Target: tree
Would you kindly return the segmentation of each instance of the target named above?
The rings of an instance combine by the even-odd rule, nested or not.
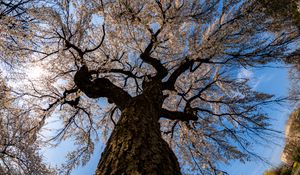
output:
[[[292,169],[291,168],[286,166],[287,165],[281,165],[280,167],[270,170],[267,171],[263,174],[266,175],[294,175],[294,174],[290,174],[292,173]],[[298,175],[296,173],[295,175]]]
[[[284,162],[288,164],[291,164],[295,162],[299,162],[300,160],[300,149],[299,144],[298,144],[300,140],[299,139],[300,128],[299,121],[300,113],[300,109],[296,109],[290,116],[287,124],[286,135],[286,143],[285,147],[283,151]]]
[[[300,28],[300,21],[299,2],[296,0],[290,0],[286,1],[282,0],[271,1],[267,0],[260,0],[260,1],[264,6],[266,8],[267,14],[269,14],[275,17],[283,18],[287,18],[293,21],[294,24],[299,28]],[[299,90],[300,84],[299,85],[300,75],[300,59],[299,55],[300,53],[299,49],[296,49],[292,54],[285,58],[284,57],[284,61],[293,66],[290,70],[290,75],[289,77],[292,85],[290,90],[290,94],[291,98],[295,103],[296,101],[296,109],[297,107],[298,109],[299,105],[298,103],[300,98],[299,93],[300,95],[300,88]]]
[[[283,58],[285,62],[292,65],[292,67],[290,70],[290,79],[291,83],[290,94],[290,98],[295,104],[296,109],[294,111],[290,116],[287,123],[285,136],[286,142],[282,155],[282,161],[285,163],[274,170],[269,170],[264,173],[265,175],[272,174],[276,175],[282,174],[286,174],[290,175],[294,174],[298,174],[300,170],[299,165],[300,150],[299,143],[299,116],[300,112],[299,103],[299,98],[300,91],[299,87],[300,73],[300,64],[299,49],[296,49],[293,53],[286,58]],[[266,9],[267,13],[275,17],[284,18],[288,18],[292,20],[294,24],[296,24],[299,29],[300,23],[299,2],[292,0],[284,1],[280,0],[272,1],[264,0],[260,0],[260,1]]]
[[[34,121],[28,114],[29,112],[14,107],[13,103],[13,99],[9,96],[9,88],[5,85],[4,81],[1,77],[0,86],[0,140],[0,174],[14,175],[23,174],[37,175],[42,174],[53,174],[54,172],[49,169],[45,164],[43,164],[42,158],[38,151],[40,149],[40,145],[36,142],[37,132],[29,132]]]
[[[0,174],[15,175],[25,174],[36,175],[44,174],[42,175],[54,174],[54,171],[48,168],[43,162],[42,157],[39,152],[40,148],[39,142],[37,140],[38,134],[38,130],[33,131],[31,127],[35,122],[35,119],[31,118],[28,110],[24,110],[17,104],[18,102],[12,95],[11,88],[7,85],[7,81],[0,70]],[[26,26],[29,21],[29,17],[26,13],[26,11],[33,1],[29,0],[9,1],[3,0],[0,3],[0,54],[1,61],[7,63],[11,66],[15,62],[19,55],[15,52],[11,52],[10,49],[18,47],[25,42],[21,40],[25,40],[28,33]],[[1,66],[2,69],[5,66]]]
[[[1,51],[0,56],[0,60],[11,66],[21,60],[18,58],[28,56],[24,54],[29,52],[13,52],[18,47],[22,47],[30,43],[29,38],[30,34],[29,30],[29,22],[32,20],[28,14],[27,9],[32,7],[35,2],[34,0],[17,0],[13,1],[9,0],[2,0],[0,3],[0,49]]]
[[[269,14],[275,17],[285,18],[292,19],[293,23],[299,27],[300,27],[300,14],[298,8],[298,4],[300,3],[296,0],[259,0],[259,1],[263,6],[265,11]]]
[[[26,84],[12,92],[12,96],[22,102],[22,108],[30,111],[29,116],[40,122],[32,125],[30,131],[37,132],[44,126],[48,118],[58,116],[63,122],[63,127],[52,140],[60,141],[72,137],[79,148],[69,154],[69,159],[63,168],[67,175],[76,166],[87,162],[94,149],[94,140],[99,132],[104,136],[111,133],[95,174],[177,174],[195,172],[203,174],[217,174],[223,172],[218,165],[234,159],[245,161],[256,155],[251,151],[251,141],[272,133],[264,109],[265,105],[279,101],[270,95],[254,91],[249,85],[247,79],[237,78],[236,75],[240,67],[258,66],[285,58],[289,50],[289,44],[294,42],[299,35],[291,20],[272,19],[262,11],[261,5],[255,1],[245,1],[241,0],[179,1],[157,0],[153,1],[57,0],[50,3],[36,3],[35,7],[28,11],[33,19],[30,23],[30,42],[8,49],[21,55],[32,53],[30,57],[23,56],[22,61],[27,62],[31,61],[43,68],[46,75],[38,81],[21,81]],[[106,98],[108,103],[101,112],[98,98]]]
[[[300,128],[299,121],[300,113],[300,109],[296,109],[289,117],[286,128],[285,135],[286,143],[282,154],[281,159],[283,162],[283,164],[279,166],[274,169],[266,171],[263,175],[295,175],[299,174],[300,170],[299,164],[300,160],[300,153],[299,138]]]

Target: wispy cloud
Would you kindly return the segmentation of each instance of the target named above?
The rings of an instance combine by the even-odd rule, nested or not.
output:
[[[262,83],[263,79],[264,81],[266,77],[263,75],[258,77],[257,78],[253,77],[250,83],[250,86],[253,88],[251,89],[257,90],[258,86]]]
[[[250,69],[242,68],[238,71],[237,78],[240,79],[249,79],[253,78],[254,73]]]
[[[264,75],[265,74],[261,75],[257,75],[257,72],[252,71],[254,70],[243,68],[241,68],[238,72],[237,77],[240,81],[244,80],[248,80],[248,84],[253,90],[257,90],[260,84],[264,81],[270,80],[270,76],[269,78]]]

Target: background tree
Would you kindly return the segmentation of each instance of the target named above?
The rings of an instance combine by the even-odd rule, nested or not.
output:
[[[0,84],[0,138],[0,174],[14,175],[25,174],[36,175],[45,174],[54,174],[54,171],[52,171],[43,163],[42,158],[39,152],[40,147],[39,143],[36,142],[37,132],[29,132],[34,121],[29,115],[29,111],[24,111],[13,106],[14,100],[10,95],[8,87],[5,84],[3,79],[1,79]]]
[[[166,0],[144,1],[113,1],[57,0],[50,3],[38,4],[29,11],[34,20],[30,24],[30,41],[11,50],[20,53],[31,53],[31,57],[22,57],[22,61],[29,62],[43,68],[45,75],[40,80],[30,81],[23,79],[21,88],[13,90],[12,96],[23,104],[22,109],[29,111],[28,116],[40,121],[31,125],[30,132],[38,132],[51,116],[61,119],[63,126],[52,140],[60,141],[72,137],[78,147],[68,155],[69,161],[62,167],[67,175],[76,166],[87,162],[94,149],[94,142],[100,132],[104,136],[111,133],[95,174],[139,173],[144,174],[180,174],[179,162],[184,173],[218,174],[223,171],[219,169],[219,163],[227,163],[231,160],[247,161],[256,154],[251,151],[251,140],[263,141],[265,134],[272,134],[264,109],[265,105],[279,101],[272,96],[254,91],[249,85],[247,79],[241,79],[236,76],[240,67],[258,66],[285,58],[289,52],[289,45],[297,39],[298,31],[291,20],[272,19],[262,11],[261,5],[255,1],[224,0],[198,1],[170,1]],[[99,98],[106,98],[109,104],[100,106]]]
[[[299,120],[300,114],[300,109],[296,109],[289,117],[286,128],[285,135],[286,142],[282,155],[281,160],[284,162],[279,166],[270,170],[268,170],[263,174],[266,175],[298,175],[300,172],[299,161],[300,163],[300,148],[299,144],[300,138],[299,140],[300,130],[300,124]]]
[[[51,174],[55,173],[45,165],[39,152],[40,148],[40,144],[37,140],[37,130],[32,131],[32,124],[34,124],[35,119],[30,117],[28,110],[22,110],[22,105],[19,104],[11,94],[11,89],[8,85],[4,75],[0,72],[0,174],[15,175],[26,174],[30,175]],[[20,52],[14,52],[14,48],[19,47],[26,43],[25,39],[27,39],[28,32],[29,17],[26,13],[27,8],[31,6],[34,1],[28,0],[11,1],[5,0],[0,1],[0,48],[1,70],[8,65],[13,67],[13,63],[20,62],[20,56],[25,56],[25,54]],[[7,63],[4,65],[1,63]]]
[[[300,14],[298,9],[299,3],[299,1],[297,0],[259,0],[259,1],[263,6],[266,13],[271,15],[276,18],[278,17],[281,18],[285,18],[291,20],[292,18],[293,23],[299,27],[300,27]]]
[[[300,113],[300,109],[297,109],[291,114],[287,123],[286,132],[286,143],[285,147],[283,151],[284,162],[288,164],[291,164],[296,161],[296,162],[300,162],[300,152],[299,141],[300,126],[299,121]]]
[[[27,13],[27,9],[32,7],[35,2],[34,0],[13,0],[15,1],[7,0],[2,0],[0,3],[0,51],[1,49],[0,57],[1,61],[11,66],[15,63],[22,61],[21,57],[25,57],[30,52],[14,52],[20,47],[24,47],[24,45],[28,46],[30,43],[30,37],[29,24],[32,19]]]
[[[299,82],[300,78],[300,64],[299,49],[296,49],[291,55],[284,59],[284,61],[292,66],[290,70],[290,76],[289,76],[291,84],[290,92],[290,96],[291,102],[295,104],[295,110],[290,116],[287,123],[286,130],[286,142],[281,159],[285,163],[273,170],[269,170],[264,173],[266,175],[277,175],[282,174],[293,175],[299,174],[300,170],[299,165],[299,158],[300,154],[299,139],[299,112],[300,86]],[[272,1],[264,0],[260,0],[268,14],[272,15],[273,17],[286,18],[290,19],[299,27],[300,25],[299,1],[295,0],[284,1],[280,0]]]
[[[263,7],[263,11],[267,14],[271,15],[273,18],[286,19],[291,20],[293,24],[300,28],[300,14],[299,9],[300,9],[299,5],[300,5],[298,0],[259,0]],[[292,100],[297,103],[299,101],[300,97],[299,98],[300,90],[299,88],[300,86],[299,82],[300,78],[300,59],[299,55],[300,53],[299,49],[296,48],[292,54],[285,58],[284,59],[285,62],[292,65],[293,68],[290,69],[290,78],[292,86],[291,85],[290,94]],[[297,108],[299,104],[297,105],[296,103],[296,108]]]

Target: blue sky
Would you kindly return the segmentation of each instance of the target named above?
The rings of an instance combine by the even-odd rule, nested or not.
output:
[[[253,68],[249,69],[241,68],[236,76],[239,78],[250,78],[250,84],[255,90],[272,94],[276,95],[278,97],[282,97],[287,96],[289,87],[288,73],[288,69],[283,67],[285,65],[279,65],[271,64],[270,67],[262,68]],[[270,165],[269,165],[257,160],[247,162],[244,164],[237,161],[233,161],[230,166],[223,166],[223,169],[232,175],[258,175],[262,174],[265,170],[270,168]],[[281,152],[283,148],[284,144],[284,140],[274,138],[273,142],[278,143],[278,145],[273,144],[263,145],[253,145],[255,151],[264,157],[271,162],[273,166],[280,164],[280,160]],[[45,160],[53,166],[58,165],[64,161],[64,157],[66,154],[66,150],[70,150],[73,145],[71,141],[66,141],[56,148],[47,149],[43,149],[44,156]],[[276,105],[267,110],[272,118],[273,125],[275,129],[280,131],[284,131],[286,121],[291,111],[291,107],[287,105],[281,106]],[[83,167],[79,167],[72,172],[72,175],[92,175],[95,171],[97,165],[100,158],[101,153],[104,149],[104,145],[99,142],[96,147],[94,154],[91,159],[87,165]]]
[[[288,95],[289,84],[288,75],[288,69],[281,65],[271,64],[270,67],[263,68],[245,69],[241,69],[238,76],[250,78],[251,79],[250,83],[255,90],[276,95],[276,97],[284,97]],[[281,163],[280,158],[282,150],[284,146],[284,139],[275,138],[271,140],[279,145],[271,144],[273,143],[262,145],[255,145],[255,151],[259,153],[262,156],[269,160],[272,165],[269,165],[260,161],[255,161],[247,162],[244,164],[237,162],[232,162],[231,166],[225,167],[229,174],[236,175],[261,175],[266,170]],[[281,106],[277,105],[272,107],[267,111],[272,119],[272,124],[274,129],[284,132],[286,122],[290,113],[292,109],[289,105],[285,105]]]

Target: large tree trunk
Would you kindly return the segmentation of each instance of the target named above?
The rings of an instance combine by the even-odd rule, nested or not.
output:
[[[179,175],[181,174],[179,165],[176,156],[165,141],[161,138],[160,126],[158,121],[162,102],[162,94],[156,89],[150,88],[143,93],[143,94],[133,98],[122,112],[120,119],[115,127],[102,155],[96,171],[96,175],[120,175],[124,174],[131,175],[149,175],[147,174],[156,175]]]

